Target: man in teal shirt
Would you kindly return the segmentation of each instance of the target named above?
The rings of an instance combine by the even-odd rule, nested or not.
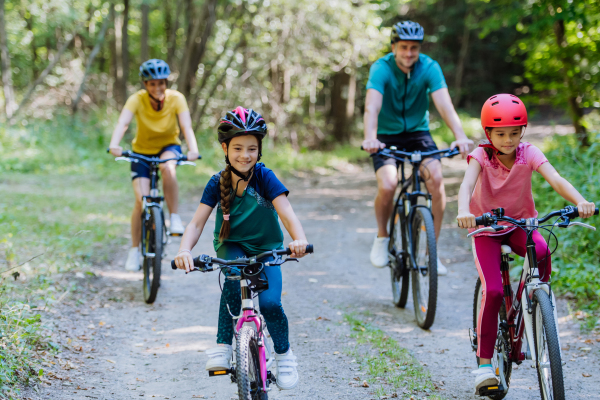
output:
[[[392,29],[391,42],[392,52],[376,61],[371,68],[368,82],[364,118],[364,135],[363,148],[371,154],[387,146],[395,146],[400,150],[409,151],[429,151],[438,149],[429,132],[429,94],[442,118],[452,131],[456,140],[451,144],[451,148],[458,147],[464,158],[473,149],[473,141],[468,139],[462,128],[460,120],[452,104],[444,77],[438,63],[420,52],[421,43],[424,36],[423,28],[416,22],[406,21],[395,24]],[[377,179],[378,189],[374,204],[378,230],[371,252],[371,262],[375,267],[382,268],[388,265],[388,255],[389,235],[387,224],[392,212],[395,192],[398,180],[398,161],[374,155],[373,161]],[[446,200],[440,157],[427,159],[422,166],[422,174],[428,190],[432,196],[432,207],[436,236],[438,237],[441,229]],[[438,275],[446,275],[447,271],[438,258]]]

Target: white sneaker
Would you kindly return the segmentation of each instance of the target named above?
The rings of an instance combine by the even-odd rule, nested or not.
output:
[[[389,263],[389,250],[388,248],[390,239],[387,237],[376,237],[373,244],[370,255],[370,259],[373,266],[377,268],[382,268],[386,267]]]
[[[134,247],[130,248],[125,266],[125,269],[129,271],[138,271],[140,268],[140,253],[138,248],[137,247]]]
[[[474,386],[475,386],[475,395],[479,395],[479,392],[482,387],[490,386],[499,384],[499,380],[494,371],[492,367],[483,367],[476,370],[472,371],[473,374],[476,374]]]
[[[285,354],[275,354],[276,368],[276,385],[280,388],[278,389],[287,390],[292,389],[296,387],[299,381],[299,376],[296,367],[298,364],[295,362],[296,358],[290,348]]]
[[[233,350],[231,345],[226,345],[222,346],[220,345],[216,347],[206,350],[205,354],[209,357],[205,369],[208,371],[213,371],[229,369],[231,368],[231,362]]]
[[[437,266],[438,276],[445,276],[449,273],[448,272],[447,268],[443,265],[441,261],[438,256],[437,261]]]
[[[184,234],[184,230],[185,230],[180,217],[178,214],[171,214],[170,217],[170,229],[169,229],[171,234],[180,235]]]

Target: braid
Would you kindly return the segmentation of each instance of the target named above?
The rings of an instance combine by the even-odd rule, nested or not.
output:
[[[232,176],[229,164],[227,164],[225,168],[221,173],[219,184],[221,200],[220,201],[221,209],[224,216],[230,214],[231,201],[232,185]],[[230,221],[224,219],[222,223],[221,229],[219,235],[219,240],[221,242],[229,237],[231,227],[230,225]]]

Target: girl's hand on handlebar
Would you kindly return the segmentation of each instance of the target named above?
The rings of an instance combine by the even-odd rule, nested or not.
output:
[[[187,250],[180,250],[180,251],[175,258],[175,263],[178,269],[181,269],[187,271],[185,272],[190,272],[192,269],[194,264],[193,262],[193,258],[191,254],[191,251]]]
[[[595,209],[595,203],[591,202],[584,201],[577,204],[578,213],[581,218],[588,218],[594,215]]]
[[[108,148],[110,152],[113,156],[118,157],[122,156],[123,148],[120,146],[112,146]]]
[[[307,248],[308,242],[305,240],[296,240],[292,242],[288,246],[292,252],[291,257],[296,258],[301,258],[305,256],[306,246]]]
[[[376,139],[365,139],[362,144],[363,149],[371,154],[374,153],[387,146],[385,144]]]
[[[456,219],[457,219],[459,227],[462,228],[466,229],[473,228],[477,227],[475,219],[476,217],[472,213],[468,212],[462,212],[464,213],[459,213]]]

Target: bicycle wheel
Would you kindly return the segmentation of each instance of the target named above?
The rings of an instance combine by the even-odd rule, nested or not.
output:
[[[541,395],[542,399],[564,400],[565,396],[561,357],[559,345],[558,334],[555,323],[552,305],[549,296],[545,291],[539,289],[535,291],[533,298],[533,329],[534,343],[536,354],[536,366]]]
[[[499,326],[497,341],[492,359],[492,366],[498,376],[500,367],[502,362],[504,379],[508,388],[510,382],[512,371],[512,363],[509,358],[510,354],[508,342],[508,333],[503,331]],[[474,296],[473,313],[473,331],[477,333],[477,326],[479,313],[481,305],[482,295],[481,281],[479,277],[476,283]],[[503,301],[499,314],[499,322],[506,321],[507,317],[505,304]],[[502,400],[508,393],[499,393],[488,397],[494,400]],[[479,365],[479,357],[476,357],[477,361],[477,365]]]
[[[262,390],[263,385],[260,372],[260,361],[258,347],[255,330],[245,325],[239,332],[236,339],[236,375],[238,387],[239,400],[268,400],[268,394]]]
[[[422,329],[427,329],[433,324],[436,310],[437,294],[437,262],[436,241],[433,220],[430,210],[424,207],[417,207],[414,211],[413,217],[411,222],[412,226],[412,244],[414,259],[418,265],[411,267],[413,300],[417,323]]]
[[[161,210],[157,207],[150,207],[148,211],[150,218],[142,223],[146,224],[145,231],[145,253],[150,255],[154,254],[154,256],[144,256],[143,269],[144,274],[143,281],[143,289],[144,299],[146,303],[151,304],[155,301],[160,283],[161,268],[163,244],[163,220]]]
[[[400,213],[403,212],[403,208],[400,204],[396,209],[392,216],[391,227],[390,254],[394,255],[396,260],[390,264],[390,275],[393,298],[393,302],[396,307],[405,308],[408,296],[409,284],[409,272],[404,263],[402,252],[402,245],[403,237],[402,222],[400,217]]]

